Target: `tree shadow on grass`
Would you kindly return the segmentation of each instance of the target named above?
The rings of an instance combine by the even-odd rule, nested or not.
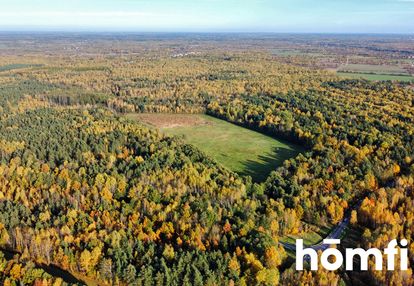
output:
[[[68,284],[79,285],[84,285],[85,283],[77,278],[68,271],[61,268],[52,264],[48,265],[44,264],[34,263],[36,268],[40,268],[51,276],[60,278],[65,282]],[[15,256],[19,254],[20,253],[0,248],[1,251],[4,255],[7,260],[12,260]]]
[[[282,165],[284,161],[297,156],[300,152],[300,151],[293,149],[282,147],[275,147],[272,151],[265,154],[259,156],[258,161],[253,160],[249,160],[242,162],[244,167],[242,172],[239,172],[240,175],[248,176],[252,177],[253,182],[259,183],[265,181],[271,172],[275,170]]]

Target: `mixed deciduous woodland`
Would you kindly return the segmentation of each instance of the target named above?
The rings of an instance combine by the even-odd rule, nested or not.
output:
[[[413,285],[414,241],[414,91],[411,81],[390,81],[342,78],[330,69],[350,64],[390,66],[382,71],[403,73],[411,77],[410,60],[414,57],[413,40],[402,36],[371,36],[361,40],[360,36],[336,36],[326,39],[321,36],[173,35],[24,35],[0,34],[0,282],[4,285],[379,285]],[[182,137],[173,136],[133,115],[150,113],[187,114],[205,114],[300,147],[300,154],[292,154],[276,165],[268,176],[256,180],[223,164]],[[326,271],[296,271],[292,255],[282,242],[288,237],[321,237],[349,214],[352,219],[342,238],[352,247],[375,247],[383,249],[391,239],[406,238],[409,242],[409,270],[391,272],[370,270],[366,272]],[[234,146],[238,138],[228,138]]]

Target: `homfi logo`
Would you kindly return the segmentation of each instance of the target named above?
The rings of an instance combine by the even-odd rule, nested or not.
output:
[[[310,269],[314,271],[318,270],[318,255],[317,250],[322,250],[320,265],[327,270],[334,271],[340,268],[344,262],[343,254],[337,249],[330,246],[341,244],[340,243],[340,239],[327,239],[323,240],[323,244],[316,247],[304,248],[303,239],[298,239],[296,242],[296,270],[303,270],[304,261],[310,262]],[[375,261],[375,270],[379,271],[383,270],[383,254],[378,248],[373,248],[365,250],[361,248],[351,249],[353,248],[345,248],[345,266],[347,271],[350,271],[354,270],[353,261],[354,257],[360,257],[360,271],[367,271],[369,258],[373,257]],[[400,257],[399,270],[408,270],[408,252],[407,248],[408,243],[406,239],[401,239],[399,246],[396,239],[393,239],[384,250],[384,254],[386,255],[387,266],[387,270],[395,270],[395,258],[399,251]]]

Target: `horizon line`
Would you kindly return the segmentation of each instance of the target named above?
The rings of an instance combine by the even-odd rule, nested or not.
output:
[[[102,28],[96,29],[92,27],[87,27],[78,29],[74,29],[71,27],[52,27],[43,29],[36,28],[32,29],[20,29],[16,27],[5,28],[0,26],[0,33],[67,33],[65,34],[73,33],[110,34],[265,34],[269,35],[276,34],[299,34],[332,35],[414,35],[414,32],[401,32],[391,31],[387,32],[369,31],[364,31],[360,32],[356,31],[284,31],[247,30],[219,30],[215,29],[207,30],[183,30],[179,29],[175,30],[142,30],[130,28],[122,29],[106,29]]]

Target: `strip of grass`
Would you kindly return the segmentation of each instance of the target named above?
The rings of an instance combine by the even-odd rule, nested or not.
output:
[[[397,75],[402,75],[406,74],[408,75],[406,71],[402,68],[398,66],[394,65],[382,65],[362,64],[350,64],[340,67],[339,71],[342,72],[368,73],[384,74]]]
[[[303,239],[305,245],[313,245],[317,244],[323,240],[332,231],[333,225],[331,226],[324,226],[322,227],[304,222],[303,223],[308,229],[308,230],[302,233],[295,235],[290,235],[283,237],[279,238],[281,242],[296,244],[296,239]]]
[[[360,73],[342,72],[338,72],[337,75],[342,77],[360,79],[365,79],[375,81],[385,81],[389,80],[396,81],[402,81],[407,82],[414,81],[414,77],[409,75],[396,75],[380,74]]]
[[[286,160],[295,156],[305,150],[301,147],[281,140],[277,140],[273,138],[251,130],[205,115],[185,115],[186,124],[182,124],[182,119],[178,120],[181,124],[170,124],[170,126],[160,127],[161,131],[169,135],[177,136],[181,136],[183,140],[195,146],[224,166],[233,171],[242,175],[250,175],[255,182],[264,181],[272,170],[274,170]],[[145,123],[153,122],[156,127],[161,117],[165,117],[165,115],[159,114],[145,114]],[[174,122],[173,117],[169,121]],[[139,115],[135,117],[140,120]]]
[[[0,72],[6,71],[10,71],[12,70],[25,68],[30,67],[40,67],[41,65],[23,64],[10,64],[8,65],[0,66]]]
[[[314,232],[307,232],[309,233],[305,233],[298,235],[291,235],[284,237],[280,238],[280,241],[283,242],[287,243],[296,244],[296,240],[299,239],[303,239],[305,245],[313,245],[319,243],[323,238],[318,234]]]

